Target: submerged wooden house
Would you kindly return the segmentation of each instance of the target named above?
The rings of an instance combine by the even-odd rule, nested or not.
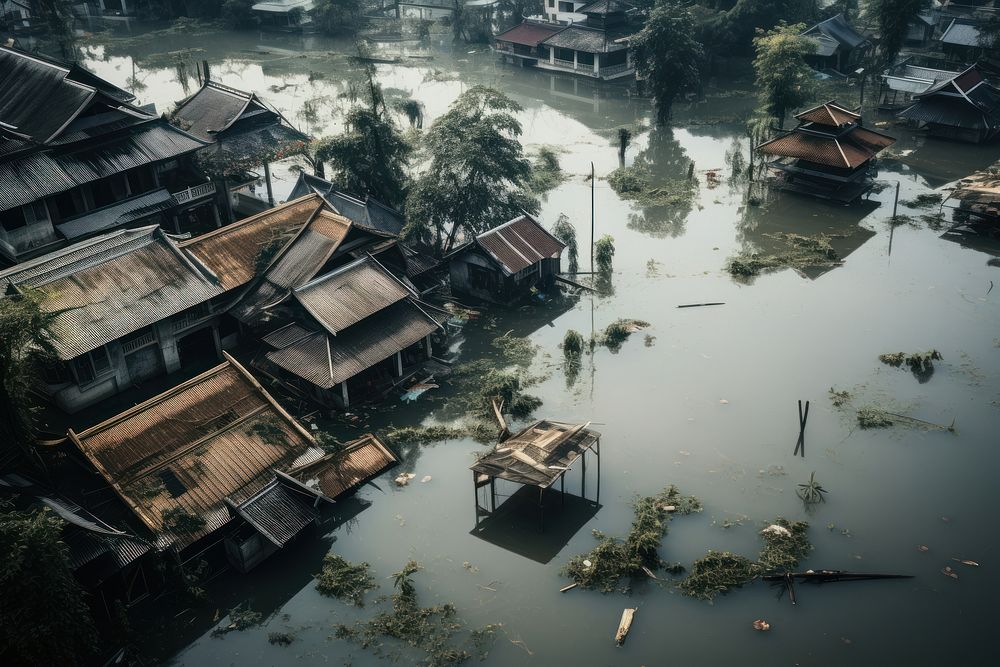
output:
[[[755,150],[774,158],[769,164],[772,173],[771,184],[780,189],[846,203],[852,202],[870,190],[874,183],[876,155],[896,141],[893,137],[862,127],[860,114],[832,101],[798,113],[795,117],[799,122],[797,127],[757,146]]]
[[[529,215],[523,215],[479,235],[449,253],[444,259],[448,262],[452,289],[455,294],[496,303],[508,304],[529,297],[533,291],[551,288],[560,270],[560,257],[565,245]]]
[[[842,14],[837,14],[805,30],[801,35],[811,39],[816,44],[816,52],[804,57],[810,65],[819,70],[831,70],[844,74],[850,74],[872,49],[872,44],[867,38],[859,33]]]
[[[993,166],[975,173],[959,182],[948,196],[944,203],[955,208],[957,212],[956,219],[961,215],[969,218],[974,222],[980,222],[989,225],[994,233],[1000,232],[1000,162]]]
[[[913,104],[899,113],[899,117],[904,118],[926,129],[930,136],[974,143],[988,142],[1000,135],[1000,90],[989,83],[976,65],[943,80],[939,81],[924,91],[913,95]]]
[[[193,226],[214,224],[218,219],[214,186],[200,170],[193,157],[207,142],[169,124],[150,108],[134,105],[134,96],[75,65],[0,46],[0,263],[7,265],[29,259],[74,242],[123,227],[163,224],[176,231],[189,231]]]

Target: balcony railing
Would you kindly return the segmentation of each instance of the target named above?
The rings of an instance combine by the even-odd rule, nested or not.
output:
[[[203,303],[177,315],[171,321],[171,330],[176,333],[181,330],[185,329],[202,320],[208,317],[212,314],[211,309],[208,304]]]
[[[627,63],[622,63],[620,64],[600,67],[600,76],[612,76],[632,69],[632,66]]]
[[[179,206],[201,198],[214,195],[216,191],[216,184],[212,181],[198,185],[193,186],[172,194]]]
[[[122,349],[124,354],[129,354],[138,350],[139,349],[156,342],[157,339],[154,331],[148,331],[142,335],[122,342]]]

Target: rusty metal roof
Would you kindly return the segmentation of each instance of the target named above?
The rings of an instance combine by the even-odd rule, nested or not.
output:
[[[327,210],[320,210],[299,234],[284,249],[267,270],[266,275],[268,281],[281,288],[290,289],[297,287],[314,278],[347,237],[352,227],[351,221],[342,216]]]
[[[855,123],[861,119],[861,115],[842,106],[835,101],[831,101],[799,113],[794,116],[801,121],[811,122],[820,125],[837,127],[849,125]]]
[[[78,243],[0,272],[0,284],[11,284],[21,288],[41,288],[44,293],[42,309],[56,314],[52,325],[53,343],[61,359],[68,360],[218,296],[224,291],[192,264],[156,225],[132,230],[121,230]]]
[[[293,293],[297,301],[330,333],[335,335],[368,317],[412,295],[409,289],[373,258],[364,257],[295,289]]]
[[[556,33],[564,29],[564,26],[530,22],[526,21],[494,37],[495,41],[509,42],[515,44],[531,47],[535,47],[544,40]]]
[[[523,215],[477,236],[474,243],[480,247],[498,263],[508,275],[515,273],[547,258],[557,258],[565,247],[563,243],[546,230],[530,216]]]
[[[294,322],[281,327],[262,337],[262,342],[276,349],[283,349],[317,332],[316,331],[307,329],[298,323]]]
[[[366,481],[398,462],[398,458],[378,436],[369,432],[358,439],[345,443],[343,455],[329,454],[314,462],[287,471],[288,475],[296,479],[306,486],[330,498],[336,498]]]
[[[470,468],[476,472],[526,485],[548,487],[576,462],[577,457],[595,445],[599,440],[601,434],[583,425],[576,425],[548,420],[540,420],[500,443],[494,449],[484,455]]]
[[[323,332],[317,333],[283,349],[269,352],[265,355],[267,360],[287,371],[323,389],[329,389],[416,343],[440,327],[448,315],[407,298],[381,310],[335,336]]]
[[[155,534],[160,548],[172,545],[182,548],[228,523],[230,517],[225,498],[239,503],[259,492],[273,477],[272,470],[301,465],[322,455],[309,434],[282,409],[245,369],[227,355],[227,361],[212,369],[79,434],[69,430],[69,437],[141,520]],[[164,513],[179,512],[205,521],[202,528],[172,531],[164,525]]]
[[[319,512],[312,504],[314,497],[307,497],[300,491],[289,489],[279,478],[275,478],[256,494],[239,504],[230,501],[230,506],[234,512],[248,523],[257,531],[276,546],[282,547],[306,527],[318,519]]]
[[[228,290],[246,284],[257,275],[258,270],[269,263],[268,253],[273,258],[319,211],[324,203],[318,195],[307,195],[182,243],[181,247],[194,256],[218,277],[224,289]]]

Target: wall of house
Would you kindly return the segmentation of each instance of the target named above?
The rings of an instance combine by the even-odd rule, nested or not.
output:
[[[470,251],[456,256],[449,264],[452,291],[457,294],[466,295],[478,299],[489,301],[497,301],[502,299],[497,289],[490,290],[473,286],[470,281],[470,265],[480,267],[495,274],[497,287],[502,286],[502,275],[499,269],[491,262],[476,252]]]

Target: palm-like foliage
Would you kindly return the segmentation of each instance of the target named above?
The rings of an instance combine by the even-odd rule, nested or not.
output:
[[[827,492],[815,479],[815,472],[812,472],[808,483],[798,485],[797,495],[807,504],[814,504],[826,501],[824,496]]]

